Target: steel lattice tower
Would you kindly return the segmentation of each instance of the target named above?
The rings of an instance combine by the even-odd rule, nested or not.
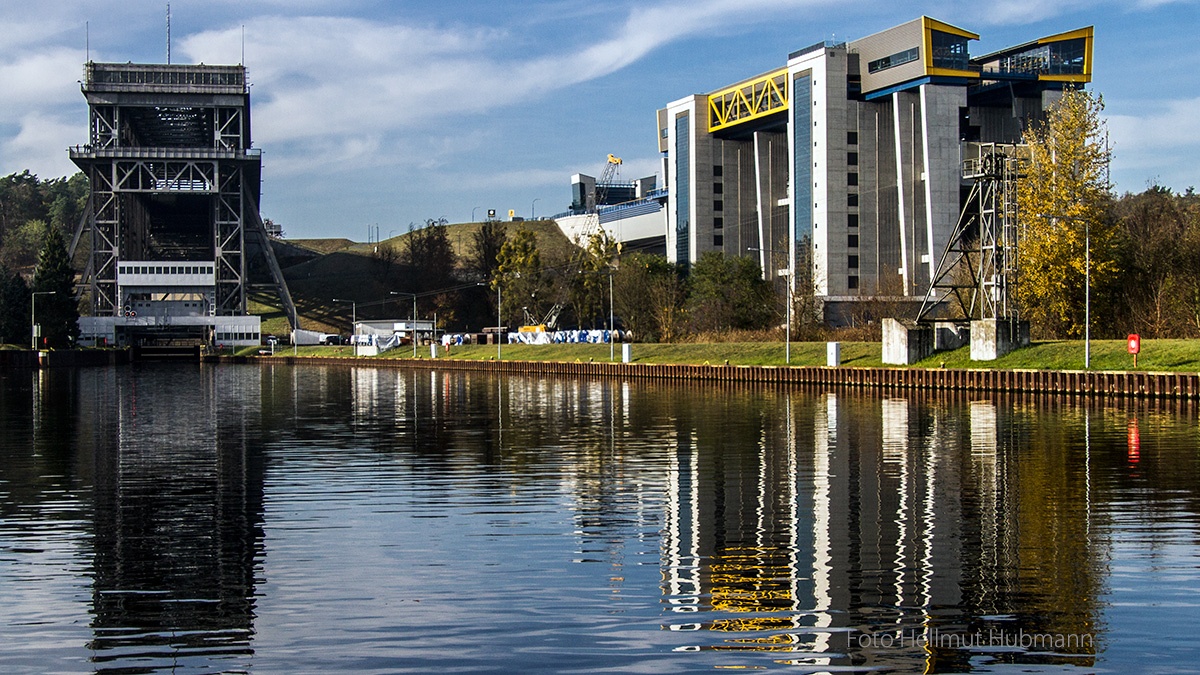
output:
[[[87,174],[91,188],[88,209],[71,245],[72,256],[84,232],[90,230],[90,252],[84,278],[90,284],[92,309],[94,316],[129,316],[130,302],[166,304],[187,296],[198,315],[214,317],[246,314],[248,246],[263,252],[292,325],[296,326],[295,309],[266,236],[259,210],[261,153],[251,145],[249,89],[244,66],[115,64],[86,63],[82,90],[89,104],[89,144],[70,148],[70,158]]]

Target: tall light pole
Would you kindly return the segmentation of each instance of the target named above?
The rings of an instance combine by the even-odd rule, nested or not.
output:
[[[478,206],[477,206],[472,208],[471,222],[477,222],[475,219],[475,212],[482,207]]]
[[[792,301],[792,295],[790,265],[788,274],[784,275],[786,292],[785,303],[785,363],[790,366],[790,332]],[[771,254],[772,266],[774,268],[773,257],[775,252],[771,249],[754,247],[748,247],[747,251],[756,251]]]
[[[536,205],[536,202],[540,200],[540,198],[536,198],[532,201],[531,208],[531,220],[536,220],[536,213],[535,209]]]
[[[1090,368],[1090,218],[1047,214],[1037,214],[1041,217],[1052,220],[1059,219],[1083,222],[1085,226],[1085,353],[1084,364],[1085,370]]]
[[[614,329],[615,331],[614,320],[613,293],[613,275],[612,270],[609,270],[609,288],[610,302],[609,331],[610,357],[610,362],[615,361],[614,346]]]
[[[613,335],[615,327],[613,293],[613,270],[610,268],[606,270],[584,271],[578,272],[581,274],[607,274],[609,282],[609,314],[608,327],[609,335],[608,340],[610,347],[610,362],[615,360],[614,343]]]
[[[352,304],[352,313],[351,338],[354,355],[357,356],[357,344],[355,339],[356,333],[356,301],[343,299],[332,298],[332,301]]]
[[[37,351],[37,339],[39,331],[36,321],[36,295],[51,295],[56,294],[56,291],[34,291],[31,295],[31,350]]]
[[[497,329],[496,333],[497,355],[497,361],[501,360],[501,325],[502,321],[501,314],[501,284],[498,277],[496,281],[497,287]]]
[[[411,296],[413,303],[412,322],[412,332],[413,358],[416,358],[417,354],[416,353],[417,349],[416,344],[417,338],[416,323],[417,309],[416,305],[417,297],[417,293],[411,293],[392,291],[390,295],[400,295]]]

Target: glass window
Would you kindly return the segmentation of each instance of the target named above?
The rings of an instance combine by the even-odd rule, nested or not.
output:
[[[869,62],[868,65],[868,73],[875,73],[914,61],[918,60],[919,56],[919,52],[918,48],[914,47],[907,50]]]
[[[723,175],[723,169],[722,165],[713,165],[713,173],[714,177],[719,177]]]
[[[858,145],[858,132],[854,131],[848,131],[847,134],[847,143],[850,145]]]
[[[859,284],[859,276],[848,276],[848,288],[853,290],[858,288]]]
[[[857,166],[859,162],[858,159],[858,152],[847,152],[847,164],[851,166]]]
[[[714,247],[723,247],[723,235],[719,234],[715,234],[713,238],[713,243]]]
[[[848,247],[855,248],[859,247],[859,235],[855,234],[848,234]]]
[[[847,174],[847,184],[850,186],[858,186],[858,173],[852,172]]]
[[[723,211],[723,200],[714,200],[714,211]]]
[[[723,194],[723,183],[714,183],[713,190],[715,194]]]
[[[851,269],[858,269],[859,265],[859,255],[848,255],[848,267]]]
[[[847,225],[850,227],[858,227],[859,223],[859,214],[852,213],[847,215]]]
[[[963,71],[968,70],[968,63],[969,57],[967,49],[968,38],[935,30],[931,30],[932,57],[931,61],[933,68],[939,68]]]
[[[848,206],[858,206],[858,201],[859,195],[856,193],[847,193],[847,202]]]
[[[714,217],[713,227],[716,229],[723,229],[723,217]]]

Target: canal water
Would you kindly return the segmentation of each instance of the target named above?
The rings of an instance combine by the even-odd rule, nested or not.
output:
[[[336,367],[152,364],[110,369],[3,371],[0,394],[0,673],[708,672],[729,667],[797,672],[1183,672],[1196,669],[1200,598],[1200,434],[1195,403],[835,390],[683,382],[592,380]]]

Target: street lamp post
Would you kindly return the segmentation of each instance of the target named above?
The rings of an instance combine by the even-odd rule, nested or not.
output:
[[[578,272],[581,274],[607,274],[609,281],[609,314],[608,329],[609,335],[608,340],[610,347],[610,362],[615,360],[614,341],[615,316],[614,311],[613,288],[613,271],[611,268],[606,270],[584,271]]]
[[[412,331],[413,359],[417,356],[416,350],[417,332],[416,327],[417,307],[416,309],[417,293],[411,293],[392,291],[390,295],[402,295],[411,296],[413,302],[412,325]]]
[[[31,295],[31,350],[37,351],[38,324],[36,322],[36,295],[51,295],[56,294],[56,291],[34,291]]]
[[[614,320],[613,291],[613,274],[610,269],[608,276],[609,280],[610,309],[609,324],[610,363],[615,360],[614,349],[614,333],[615,329]]]
[[[1090,219],[1083,217],[1043,214],[1037,214],[1041,217],[1052,220],[1059,219],[1083,222],[1085,226],[1085,347],[1084,364],[1085,370],[1090,368]]]
[[[351,338],[354,356],[357,356],[357,343],[355,339],[356,333],[356,301],[343,299],[332,298],[332,301],[352,304],[352,313]]]
[[[501,360],[501,325],[502,321],[501,314],[501,284],[498,278],[497,281],[497,326],[496,333],[497,355],[497,361]]]
[[[540,198],[536,198],[532,201],[531,208],[531,220],[536,220],[536,213],[535,209],[537,201],[540,201]]]
[[[786,292],[785,296],[785,363],[790,366],[790,332],[792,301],[791,272],[789,265],[788,275],[784,275]],[[773,250],[764,248],[748,247],[747,251],[756,251],[765,253],[774,254]],[[772,257],[772,267],[774,266]]]

